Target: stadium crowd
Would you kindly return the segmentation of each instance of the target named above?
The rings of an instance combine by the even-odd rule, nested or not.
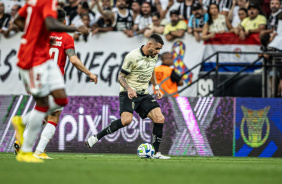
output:
[[[87,40],[88,36],[94,35],[100,32],[117,31],[121,31],[129,37],[133,37],[142,34],[147,37],[153,33],[164,34],[167,40],[171,41],[177,38],[181,38],[186,34],[192,34],[197,41],[206,40],[214,37],[218,33],[233,32],[239,36],[242,40],[252,33],[260,33],[263,47],[265,46],[277,35],[276,31],[279,19],[282,19],[281,4],[280,0],[87,0],[59,0],[57,6],[65,10],[67,15],[67,24],[77,27],[84,25],[90,29],[91,33],[87,35],[80,35],[77,33],[73,36],[75,40]],[[0,33],[8,38],[14,35],[18,32],[18,28],[12,23],[17,11],[24,5],[25,0],[2,0],[0,3]]]

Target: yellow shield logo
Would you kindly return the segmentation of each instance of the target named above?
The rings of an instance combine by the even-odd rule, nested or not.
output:
[[[263,145],[266,141],[269,135],[270,131],[270,124],[267,115],[268,111],[269,113],[270,106],[265,107],[264,109],[258,110],[252,110],[247,108],[243,106],[241,106],[241,108],[244,114],[244,116],[241,122],[240,131],[243,139],[246,144],[251,147],[259,147]],[[265,137],[262,137],[263,129],[263,127],[266,123],[266,132],[264,136]],[[244,126],[246,122],[247,128],[248,136],[245,135]]]

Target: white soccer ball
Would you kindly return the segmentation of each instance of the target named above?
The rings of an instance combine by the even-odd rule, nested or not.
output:
[[[144,143],[140,145],[137,150],[137,155],[141,158],[150,158],[154,155],[155,151],[154,147],[150,144],[148,143]]]

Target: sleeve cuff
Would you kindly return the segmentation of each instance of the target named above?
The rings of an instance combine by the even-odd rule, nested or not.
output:
[[[130,74],[131,73],[123,69],[121,69],[121,73],[122,73],[126,75]]]

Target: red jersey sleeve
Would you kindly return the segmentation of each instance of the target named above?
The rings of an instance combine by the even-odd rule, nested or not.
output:
[[[56,18],[57,18],[57,10],[56,6],[57,4],[57,0],[49,0],[45,1],[45,2],[43,6],[43,11],[42,9],[43,17],[44,19],[49,16]]]
[[[26,18],[27,14],[27,11],[26,10],[28,5],[26,4],[21,8],[20,9],[18,12],[18,14],[22,17]]]
[[[66,40],[65,43],[65,48],[64,46],[65,50],[70,49],[74,49],[75,51],[74,42],[73,38],[69,35],[68,35]]]

